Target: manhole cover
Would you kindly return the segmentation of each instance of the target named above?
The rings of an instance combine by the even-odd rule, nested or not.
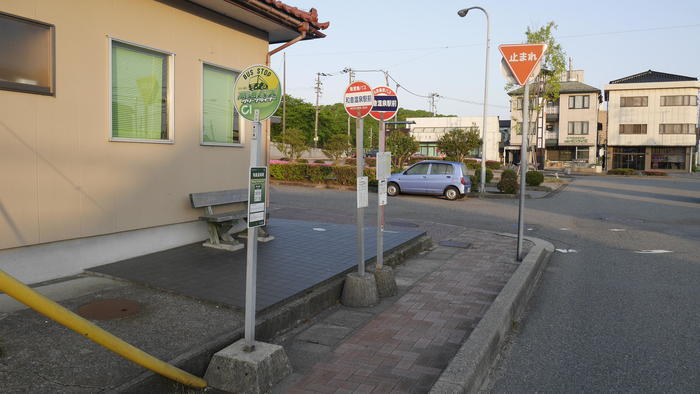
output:
[[[386,222],[387,226],[388,225],[399,227],[419,227],[417,224],[408,222]]]
[[[467,249],[471,247],[471,243],[465,242],[456,241],[448,240],[444,240],[446,241],[441,241],[440,240],[439,245],[443,246]]]
[[[118,319],[138,314],[141,310],[141,305],[137,302],[128,300],[116,299],[106,299],[85,304],[78,308],[77,313],[84,318],[100,320],[107,320]]]

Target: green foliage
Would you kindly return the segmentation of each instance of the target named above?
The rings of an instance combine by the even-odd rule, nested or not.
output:
[[[293,129],[287,129],[284,142],[280,140],[274,142],[275,147],[286,157],[293,159],[291,160],[299,159],[303,153],[309,149],[306,138],[301,130],[291,128]]]
[[[331,175],[332,171],[332,167],[326,166],[312,165],[306,166],[306,176],[314,183],[321,183],[325,180]]]
[[[336,182],[342,185],[354,185],[356,182],[356,166],[332,166],[332,176]]]
[[[507,194],[516,194],[518,190],[519,184],[515,178],[506,177],[508,178],[503,178],[497,183],[497,187],[500,192]]]
[[[412,136],[399,132],[393,132],[387,137],[386,141],[387,151],[391,151],[392,161],[392,165],[402,169],[404,164],[419,148],[419,143]]]
[[[668,175],[666,172],[658,170],[647,170],[643,171],[643,174],[649,176],[666,176]]]
[[[336,134],[331,136],[325,144],[322,152],[336,163],[339,163],[341,158],[348,153],[348,148],[350,145],[347,136],[344,134]]]
[[[528,27],[526,34],[528,43],[547,43],[547,50],[542,61],[542,68],[550,72],[540,74],[544,82],[544,90],[536,89],[534,97],[543,97],[546,101],[553,102],[559,99],[560,79],[562,74],[566,69],[566,54],[561,45],[556,40],[554,36],[554,32],[558,27],[555,22],[551,21],[545,25],[535,30]]]
[[[280,180],[301,181],[306,179],[306,168],[309,166],[305,164],[269,164],[270,177],[276,179]]]
[[[308,163],[308,160],[306,159],[300,159],[302,158],[295,160],[297,163]]]
[[[531,170],[526,172],[526,184],[529,186],[539,186],[544,180],[544,175],[543,173],[538,171]]]
[[[486,163],[486,167],[492,170],[497,170],[501,168],[502,166],[502,165],[499,161],[495,161],[487,160]]]
[[[470,126],[467,130],[461,129],[454,129],[447,132],[438,140],[437,147],[439,150],[455,161],[462,162],[470,152],[478,148],[481,143],[481,139],[479,135],[479,128],[476,126]]]
[[[313,161],[314,163],[321,164],[325,164],[325,160],[319,159],[317,159]]]
[[[637,172],[637,170],[629,168],[614,168],[616,169],[612,169],[607,172],[608,175],[624,175],[622,176],[635,175]]]
[[[480,184],[481,174],[480,170],[476,171],[474,175],[470,175],[470,177],[472,184],[473,189],[475,184],[476,185]],[[485,182],[488,183],[492,180],[494,175],[493,174],[492,170],[488,168],[486,168],[485,175]]]
[[[517,180],[517,172],[511,169],[507,169],[503,171],[501,175],[501,179],[505,179],[507,178]]]

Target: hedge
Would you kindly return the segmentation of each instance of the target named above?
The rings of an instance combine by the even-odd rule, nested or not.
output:
[[[517,180],[517,172],[511,169],[507,169],[503,171],[501,175],[501,179],[511,178],[512,179]]]
[[[500,192],[507,194],[516,194],[518,190],[519,185],[516,178],[507,177],[505,178],[502,177],[500,181],[498,182],[497,187]]]
[[[544,175],[543,173],[538,171],[531,170],[526,172],[526,184],[529,186],[539,186],[544,180]]]
[[[666,172],[658,170],[647,170],[643,171],[643,174],[649,176],[666,176],[668,175]]]
[[[635,175],[637,172],[637,170],[630,168],[614,168],[616,169],[612,169],[607,172],[608,175]]]
[[[329,182],[344,185],[356,185],[356,166],[337,166],[291,163],[287,164],[281,163],[271,163],[269,166],[270,177],[277,180],[294,181],[302,181],[309,180],[314,183],[318,183]],[[376,172],[374,168],[365,168],[365,175],[372,180],[376,180]]]
[[[475,184],[476,185],[480,184],[481,174],[480,170],[477,170],[474,175],[469,175],[472,185],[473,189]],[[493,179],[493,173],[490,168],[486,168],[485,175],[485,182],[488,183]]]

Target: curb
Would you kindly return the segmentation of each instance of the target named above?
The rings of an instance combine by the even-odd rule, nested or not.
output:
[[[340,299],[346,274],[358,269],[354,266],[319,284],[291,298],[271,306],[260,312],[256,322],[256,340],[269,341],[337,303]],[[217,352],[243,337],[244,333],[243,326],[210,338],[204,343],[195,346],[166,362],[198,376],[203,376],[211,358]],[[185,393],[198,392],[187,387],[147,370],[120,384],[105,391],[109,393],[139,393],[172,392]],[[399,265],[408,258],[432,247],[432,239],[424,232],[412,239],[385,252],[385,264],[393,266]],[[366,260],[366,265],[371,265],[376,258]]]
[[[527,237],[534,245],[490,307],[484,316],[457,352],[431,389],[430,393],[477,393],[481,387],[489,373],[492,365],[501,350],[507,335],[512,329],[515,322],[519,320],[527,304],[530,297],[536,288],[540,277],[554,250],[554,246],[550,243],[540,239]],[[514,237],[514,234],[500,234]]]

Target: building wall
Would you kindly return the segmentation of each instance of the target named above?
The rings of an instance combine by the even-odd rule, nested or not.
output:
[[[195,221],[200,213],[189,206],[188,193],[246,187],[249,126],[244,125],[242,135],[243,147],[200,146],[202,60],[238,70],[252,64],[264,62],[268,44],[264,34],[247,27],[214,22],[155,1],[128,0],[55,1],[51,0],[4,0],[0,5],[1,11],[55,25],[56,97],[6,91],[0,91],[0,249],[10,248]],[[110,142],[109,37],[115,38],[174,53],[174,144]]]
[[[559,117],[559,125],[558,144],[561,146],[595,146],[596,142],[598,111],[598,93],[574,93],[570,94],[560,94]],[[578,122],[583,121],[588,122],[588,135],[568,135],[568,122]],[[589,96],[589,108],[573,109],[568,108],[569,96]],[[592,156],[595,157],[592,151]]]
[[[661,96],[672,95],[697,95],[700,87],[700,82],[669,82],[667,83],[628,84],[614,84],[606,85],[605,89],[609,91],[608,106],[608,146],[695,146],[696,138],[695,134],[659,134],[659,123],[688,123],[697,124],[698,118],[698,106],[660,106]],[[620,107],[620,97],[629,97],[631,96],[648,96],[648,107]],[[647,134],[619,134],[619,124],[636,123],[647,124]]]
[[[410,126],[410,131],[415,128],[428,127],[467,128],[476,125],[481,133],[483,117],[428,117],[426,118],[407,118],[407,121],[414,121],[417,123]],[[499,144],[501,137],[499,130],[499,124],[498,117],[487,117],[487,128],[486,149],[485,156],[487,160],[500,160],[499,151]],[[411,131],[411,134],[420,142],[437,142],[444,133],[416,133]]]

